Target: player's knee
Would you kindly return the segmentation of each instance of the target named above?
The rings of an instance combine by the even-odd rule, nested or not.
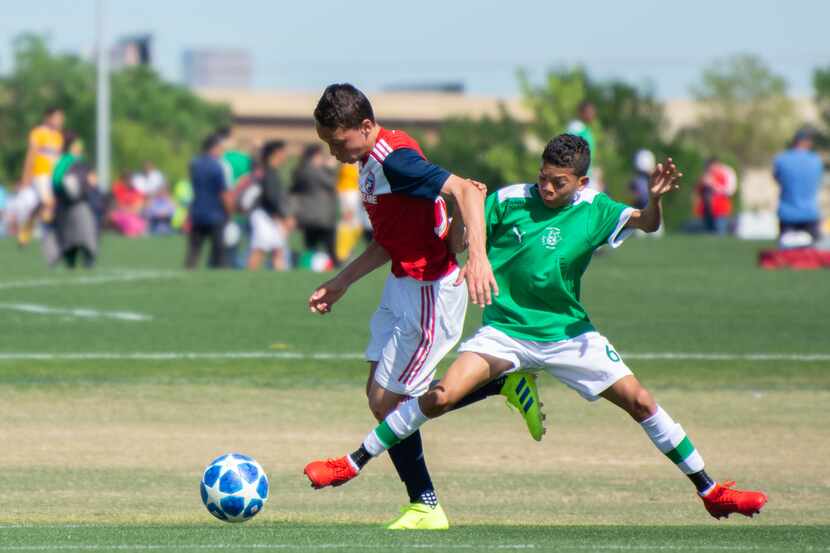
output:
[[[445,413],[451,409],[454,403],[451,396],[446,389],[439,385],[426,393],[420,403],[422,411],[428,418],[435,418]]]
[[[656,404],[652,396],[648,390],[642,387],[640,387],[638,391],[634,394],[630,412],[633,418],[638,421],[641,421],[646,419],[656,412]]]
[[[371,412],[377,421],[383,421],[390,409],[383,400],[383,398],[367,393],[368,397],[368,405]]]

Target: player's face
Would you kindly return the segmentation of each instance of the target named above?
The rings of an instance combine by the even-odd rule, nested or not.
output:
[[[352,129],[345,129],[341,127],[334,129],[323,127],[318,124],[317,129],[318,136],[329,146],[330,153],[341,163],[355,163],[367,155],[371,150],[373,146],[371,138],[373,124],[366,119],[360,127]]]
[[[49,115],[47,119],[47,125],[54,129],[59,130],[63,129],[64,121],[65,117],[63,111],[57,111]]]
[[[538,178],[538,186],[540,195],[543,201],[548,207],[555,208],[563,207],[572,201],[575,194],[587,184],[588,178],[575,176],[572,168],[558,167],[547,163],[543,163]]]

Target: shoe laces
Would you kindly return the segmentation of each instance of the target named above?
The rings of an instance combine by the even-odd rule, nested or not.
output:
[[[326,462],[327,467],[331,468],[337,477],[348,477],[352,475],[351,467],[348,467],[346,462],[345,464],[342,459],[327,459]]]
[[[729,501],[733,502],[737,499],[738,491],[731,489],[736,485],[736,481],[728,481],[718,485],[720,489],[720,493],[712,499],[719,502],[725,502]]]

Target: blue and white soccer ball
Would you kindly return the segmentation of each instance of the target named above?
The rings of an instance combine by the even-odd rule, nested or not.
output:
[[[267,476],[259,463],[249,456],[238,453],[229,453],[214,459],[205,470],[200,483],[201,499],[210,513],[221,520],[228,522],[243,522],[252,518],[261,511],[269,496],[269,482]]]

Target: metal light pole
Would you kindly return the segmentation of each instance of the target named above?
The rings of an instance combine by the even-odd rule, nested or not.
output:
[[[96,0],[96,35],[97,69],[96,130],[97,171],[100,188],[105,191],[110,188],[110,166],[111,154],[110,131],[110,90],[109,67],[109,52],[106,34],[106,11],[107,0]]]

